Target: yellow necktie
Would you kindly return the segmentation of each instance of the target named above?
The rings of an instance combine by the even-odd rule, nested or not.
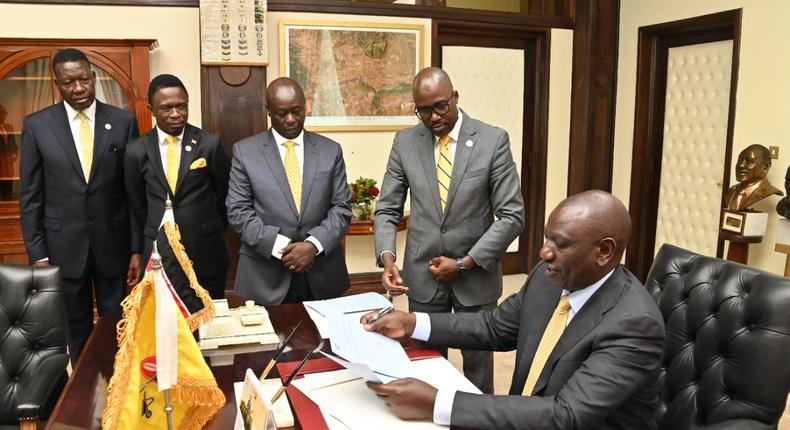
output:
[[[567,321],[570,306],[567,295],[562,295],[560,300],[543,334],[531,365],[522,394],[523,395],[532,395],[535,386],[550,355],[565,329]]]
[[[86,114],[82,112],[78,112],[78,117],[80,121],[80,148],[82,156],[82,166],[86,182],[88,182],[92,165],[94,143],[93,134]]]
[[[440,152],[437,162],[437,178],[439,186],[439,192],[441,203],[442,212],[444,212],[448,198],[452,172],[452,156],[448,147],[451,139],[449,135],[446,135],[439,138]]]
[[[174,196],[178,177],[179,161],[179,156],[176,145],[178,138],[175,136],[168,135],[167,138],[167,151],[166,149],[167,167],[166,178],[172,194]]]
[[[291,141],[287,141],[282,144],[286,149],[284,160],[284,167],[297,211],[299,214],[301,202],[302,179],[299,167],[297,155],[294,148],[295,142]]]

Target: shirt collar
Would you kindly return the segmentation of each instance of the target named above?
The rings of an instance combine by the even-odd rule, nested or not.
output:
[[[571,307],[576,314],[578,314],[582,308],[590,298],[612,275],[615,269],[613,269],[596,282],[589,286],[579,290],[573,291],[563,290],[561,295],[567,295]]]
[[[271,128],[275,141],[279,147],[281,145],[288,140],[292,141],[298,146],[303,146],[304,140],[304,130],[301,131],[298,136],[292,139],[288,139],[282,136],[273,128]]]
[[[449,135],[453,142],[458,142],[460,135],[460,131],[462,122],[464,118],[462,111],[458,108],[458,118],[454,126],[454,128],[450,131]],[[438,142],[439,136],[434,136],[435,143]]]
[[[89,107],[81,111],[88,117],[90,122],[95,123],[95,119],[96,107],[97,104],[95,98],[93,102]],[[67,117],[69,121],[74,121],[80,111],[75,110],[71,105],[64,101],[62,102],[66,110]]]
[[[159,145],[163,145],[167,144],[167,137],[170,136],[170,135],[160,129],[157,124],[156,128],[158,137],[158,143]],[[177,137],[179,142],[182,142],[185,130],[186,127],[184,127],[179,135],[175,136]]]

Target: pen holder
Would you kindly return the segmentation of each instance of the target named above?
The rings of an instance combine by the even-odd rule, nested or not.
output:
[[[244,427],[259,430],[274,430],[285,427],[294,427],[294,418],[285,395],[281,396],[272,404],[271,399],[282,385],[279,380],[275,379],[260,381],[249,368],[245,375],[244,385],[239,400],[239,406],[238,410]]]

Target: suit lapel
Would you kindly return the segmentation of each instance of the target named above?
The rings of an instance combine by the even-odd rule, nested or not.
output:
[[[312,139],[311,134],[305,131],[303,140],[304,144],[304,150],[302,190],[300,206],[300,214],[302,214],[305,208],[304,202],[308,202],[318,164],[319,151],[316,142]]]
[[[179,169],[178,177],[176,187],[176,193],[177,195],[186,177],[189,172],[189,168],[193,162],[200,138],[200,134],[196,128],[188,124],[186,124],[184,132],[183,139],[181,143],[181,147]]]
[[[159,145],[157,129],[155,127],[148,132],[143,143],[148,159],[162,184],[165,191],[170,192],[168,184],[162,163],[162,159],[159,147]]]
[[[436,159],[434,152],[434,136],[426,127],[422,126],[418,131],[422,139],[418,142],[415,142],[415,146],[418,153],[418,158],[421,160],[425,175],[427,184],[434,202],[437,215],[442,218],[441,202],[438,187]]]
[[[86,182],[73,137],[69,121],[64,105],[65,102],[61,102],[59,107],[51,115],[52,119],[51,126],[55,135],[65,154],[71,163],[79,177]]]
[[[603,315],[615,305],[625,286],[623,271],[618,267],[612,275],[588,300],[566,328],[549,357],[534,388],[534,392],[541,390],[547,382],[554,366],[559,359],[589,333],[595,327],[602,321]],[[556,306],[556,301],[551,312]]]
[[[299,217],[297,211],[284,168],[284,166],[271,130],[269,130],[264,136],[261,148],[270,170],[283,194],[285,200],[289,205],[295,217]]]
[[[456,193],[459,187],[467,168],[469,160],[474,149],[474,143],[473,138],[476,133],[476,129],[471,124],[469,116],[464,113],[464,117],[462,122],[458,141],[456,142],[451,181],[448,193],[448,199],[445,212],[445,216],[450,209]],[[472,146],[466,146],[467,141],[473,142]]]
[[[96,100],[96,109],[94,125],[94,134],[93,157],[91,167],[90,178],[92,179],[96,170],[100,164],[104,155],[109,149],[110,136],[112,132],[112,128],[111,115],[102,103]],[[111,128],[106,128],[108,124]]]

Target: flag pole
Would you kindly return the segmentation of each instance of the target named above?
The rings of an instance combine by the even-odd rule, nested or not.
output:
[[[173,408],[171,398],[171,390],[172,389],[168,388],[164,390],[165,403],[164,410],[166,414],[167,422],[167,430],[173,430],[173,420],[172,416]],[[161,257],[158,253],[157,244],[154,240],[152,253],[150,258],[151,262],[151,267],[153,271],[157,271],[162,270],[163,266]],[[169,198],[168,201],[169,204]]]

